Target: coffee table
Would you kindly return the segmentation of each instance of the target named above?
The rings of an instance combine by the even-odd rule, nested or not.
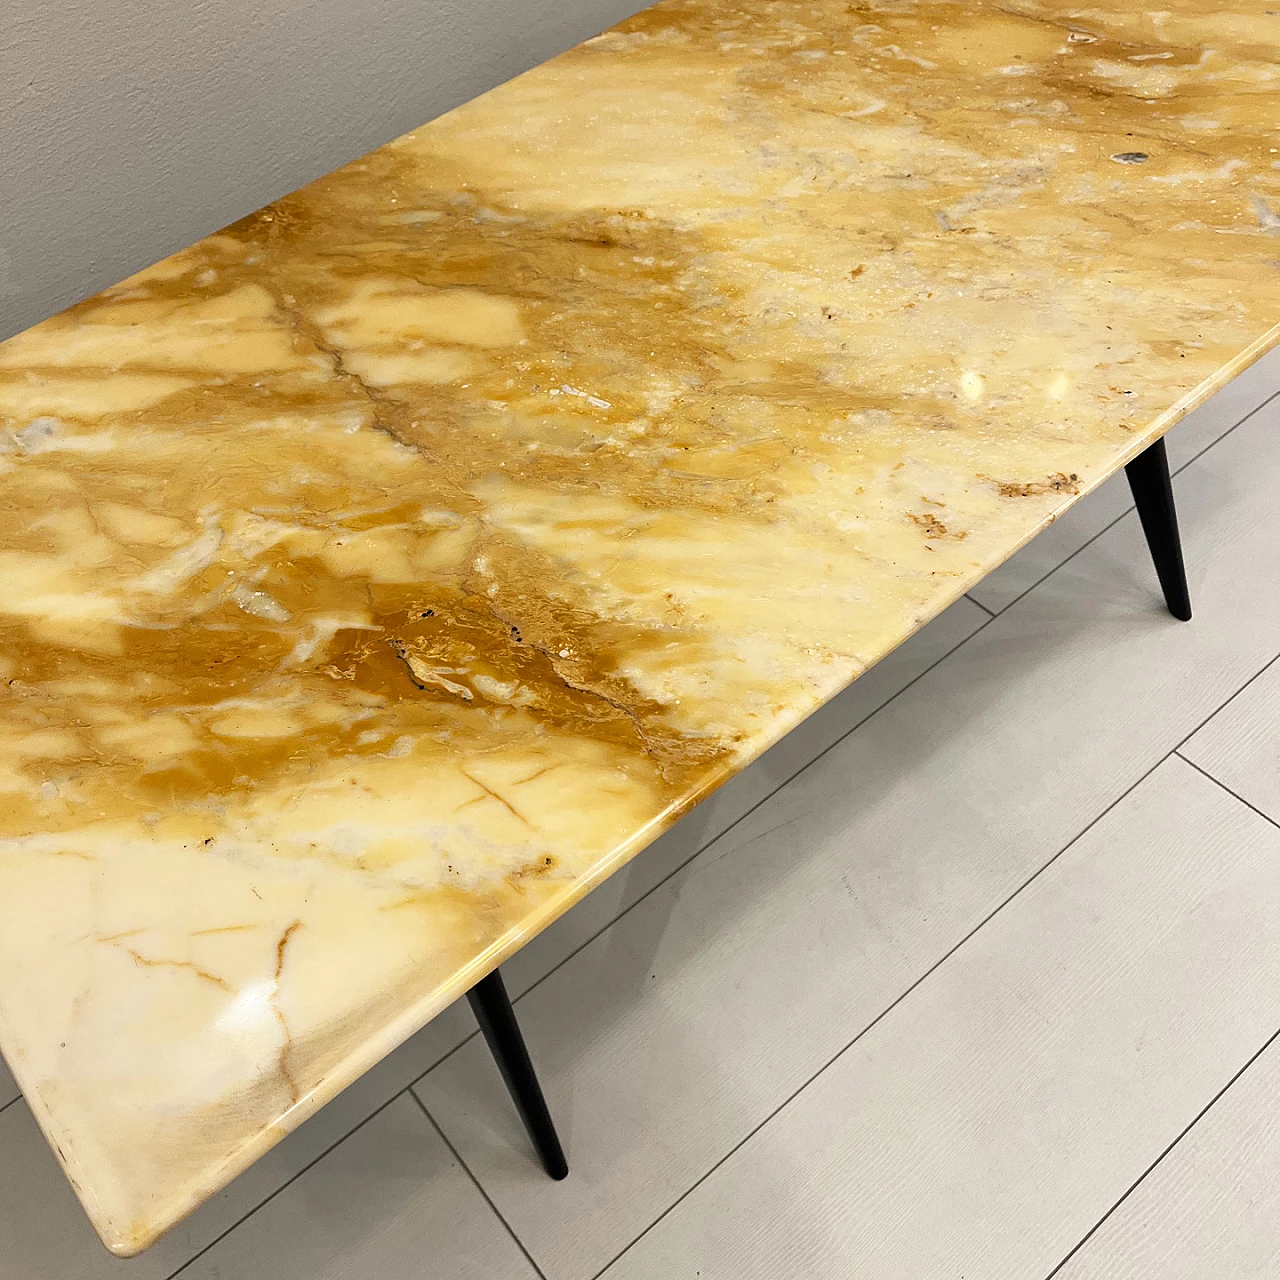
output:
[[[0,1048],[103,1241],[125,1256],[142,1248],[465,991],[551,1175],[567,1167],[497,971],[506,957],[1110,474],[1126,466],[1170,611],[1190,617],[1162,434],[1280,337],[1279,17],[1235,0],[1211,14],[1184,0],[1154,13],[1109,0],[1084,10],[1043,3],[668,1],[0,346],[0,618],[5,696],[0,741]]]

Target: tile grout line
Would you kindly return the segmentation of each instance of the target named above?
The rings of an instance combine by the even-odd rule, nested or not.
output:
[[[1178,475],[1193,463],[1231,434],[1256,414],[1265,408],[1280,396],[1280,390],[1273,392],[1242,417],[1218,437],[1211,441],[1171,472],[1172,475]]]
[[[905,989],[826,1063],[738,1142],[590,1279],[600,1280],[608,1270],[722,1165],[794,1100],[980,930],[1130,794],[1169,759],[1176,756],[1188,764],[1193,763],[1181,755],[1180,748],[1213,718],[1280,658],[1277,654],[1193,728],[1172,748],[1100,812],[1060,849]]]
[[[1177,743],[1173,750],[1180,754],[1183,747],[1211,720],[1218,714],[1225,709],[1238,697],[1280,660],[1280,653],[1269,660],[1243,684],[1236,690],[1206,718],[1181,740]],[[1194,763],[1183,756],[1190,763]]]
[[[1122,512],[1060,562],[999,609],[992,612],[994,617],[1002,614],[1050,577],[1136,509],[1132,502]],[[1171,477],[1177,477],[1192,464],[1224,440],[1256,414],[1280,396],[1280,391],[1276,391],[1258,404],[1219,436],[1210,442],[1175,469],[1171,469]],[[1108,480],[1121,473],[1117,470]]]
[[[1178,757],[1234,799],[1274,827],[1280,828],[1280,822],[1273,818],[1233,790],[1215,776],[1179,751],[1175,751]]]
[[[970,594],[966,592],[963,598],[975,605],[979,608],[991,618],[996,617],[996,612],[985,605]]]
[[[0,1106],[0,1114],[22,1099],[23,1096],[20,1091],[19,1094]]]
[[[1030,593],[1043,584],[1048,578],[1071,562],[1076,557],[1109,531],[1128,515],[1134,512],[1135,507],[1131,504],[1119,515],[1114,518],[1100,530],[1079,546],[1060,562],[1049,570],[1002,607],[992,616],[999,616],[1018,603]]]
[[[401,1094],[410,1091],[406,1086],[371,1112],[329,1145],[301,1168],[291,1175],[268,1195],[188,1258],[176,1269],[167,1276],[165,1280],[174,1280],[197,1260],[261,1209],[382,1111],[398,1100]]]
[[[1280,1036],[1280,1027],[1249,1058],[1128,1188],[1048,1274],[1044,1280],[1052,1280],[1145,1180],[1254,1063]]]
[[[428,1122],[440,1138],[458,1165],[462,1168],[484,1200],[528,1262],[539,1280],[546,1280],[545,1275],[521,1240],[485,1190],[477,1177],[471,1170],[415,1091],[410,1087],[405,1090],[413,1099]]]

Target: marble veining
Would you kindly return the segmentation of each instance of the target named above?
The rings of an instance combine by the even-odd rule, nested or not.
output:
[[[0,1046],[105,1243],[123,1255],[145,1246],[803,717],[878,659],[1275,341],[1280,313],[1280,16],[1256,3],[1064,6],[1042,0],[671,0],[0,346]]]

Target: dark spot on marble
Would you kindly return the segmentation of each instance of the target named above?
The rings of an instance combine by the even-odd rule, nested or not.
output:
[[[1149,158],[1148,154],[1138,151],[1128,151],[1113,154],[1110,158],[1117,163],[1126,164],[1138,164],[1145,163]]]
[[[1026,497],[1041,496],[1048,493],[1063,492],[1073,495],[1079,493],[1079,477],[1077,473],[1058,472],[1041,481],[1027,482],[1018,482],[996,481],[999,493],[1003,497]]]

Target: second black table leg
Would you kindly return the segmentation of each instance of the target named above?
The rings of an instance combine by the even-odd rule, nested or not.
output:
[[[1175,618],[1186,622],[1192,616],[1165,444],[1162,437],[1126,466],[1125,470],[1168,609]]]
[[[468,999],[479,1026],[544,1167],[551,1178],[558,1180],[567,1177],[568,1167],[564,1154],[499,971],[495,970],[468,991]]]

